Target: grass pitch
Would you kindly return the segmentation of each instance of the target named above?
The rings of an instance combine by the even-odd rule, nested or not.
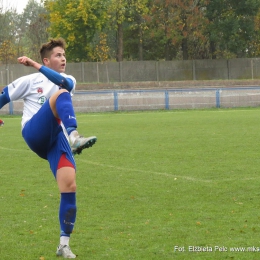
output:
[[[77,197],[78,211],[77,220],[70,244],[73,252],[77,254],[79,260],[94,259],[118,260],[163,259],[258,259],[260,254],[260,202],[260,150],[259,146],[260,132],[260,108],[249,109],[201,110],[113,113],[78,114],[79,132],[84,135],[96,135],[99,141],[91,148],[84,151],[80,156],[76,156],[77,170]],[[29,150],[21,136],[20,117],[0,116],[6,123],[0,129],[0,176],[1,180],[0,211],[1,230],[0,239],[0,260],[41,260],[56,259],[55,251],[59,241],[59,226],[58,222],[59,192],[47,162],[39,158]]]

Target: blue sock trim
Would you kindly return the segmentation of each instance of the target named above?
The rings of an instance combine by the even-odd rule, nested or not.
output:
[[[61,193],[60,209],[59,213],[60,227],[61,231],[60,236],[65,236],[69,237],[73,230],[76,218],[76,214],[77,210],[76,205],[76,193],[74,192],[70,192],[72,193]]]
[[[71,132],[77,129],[74,127],[70,127],[66,129],[66,130],[68,134],[69,136]]]

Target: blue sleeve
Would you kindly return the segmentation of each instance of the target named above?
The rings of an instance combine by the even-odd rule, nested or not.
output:
[[[70,92],[73,88],[74,85],[72,79],[64,77],[59,73],[45,66],[42,66],[39,71],[43,74],[51,81],[55,84],[61,87],[62,88],[66,89]]]
[[[8,93],[8,89],[6,86],[0,94],[0,109],[5,105],[10,102],[10,98]]]

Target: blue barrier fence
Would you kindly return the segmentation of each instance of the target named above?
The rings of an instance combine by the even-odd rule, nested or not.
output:
[[[113,98],[113,107],[110,106],[109,111],[132,110],[142,110],[163,109],[168,110],[172,109],[207,108],[211,108],[251,106],[260,106],[260,86],[251,86],[249,87],[216,88],[183,89],[143,90],[120,90],[92,92],[87,92],[81,91],[76,93],[76,95],[86,95],[86,108],[89,100],[94,100],[98,101],[99,97],[105,102],[104,99],[109,99]],[[98,106],[97,101],[94,105]],[[90,106],[88,110],[91,110]]]
[[[93,91],[77,91],[73,98],[73,103],[76,112],[95,112],[118,111],[145,110],[160,110],[185,109],[208,108],[221,108],[244,107],[253,107],[260,106],[260,86],[253,86],[249,87],[216,88],[182,89],[164,89],[132,90],[115,90]],[[0,114],[21,114],[23,107],[22,100],[9,103],[9,108],[5,107],[0,110]]]

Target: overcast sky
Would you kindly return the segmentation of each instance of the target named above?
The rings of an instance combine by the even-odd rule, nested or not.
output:
[[[5,8],[11,8],[11,7],[16,9],[18,13],[22,13],[27,4],[29,0],[2,0],[3,2],[4,9]],[[37,2],[41,2],[38,0],[37,0]]]

